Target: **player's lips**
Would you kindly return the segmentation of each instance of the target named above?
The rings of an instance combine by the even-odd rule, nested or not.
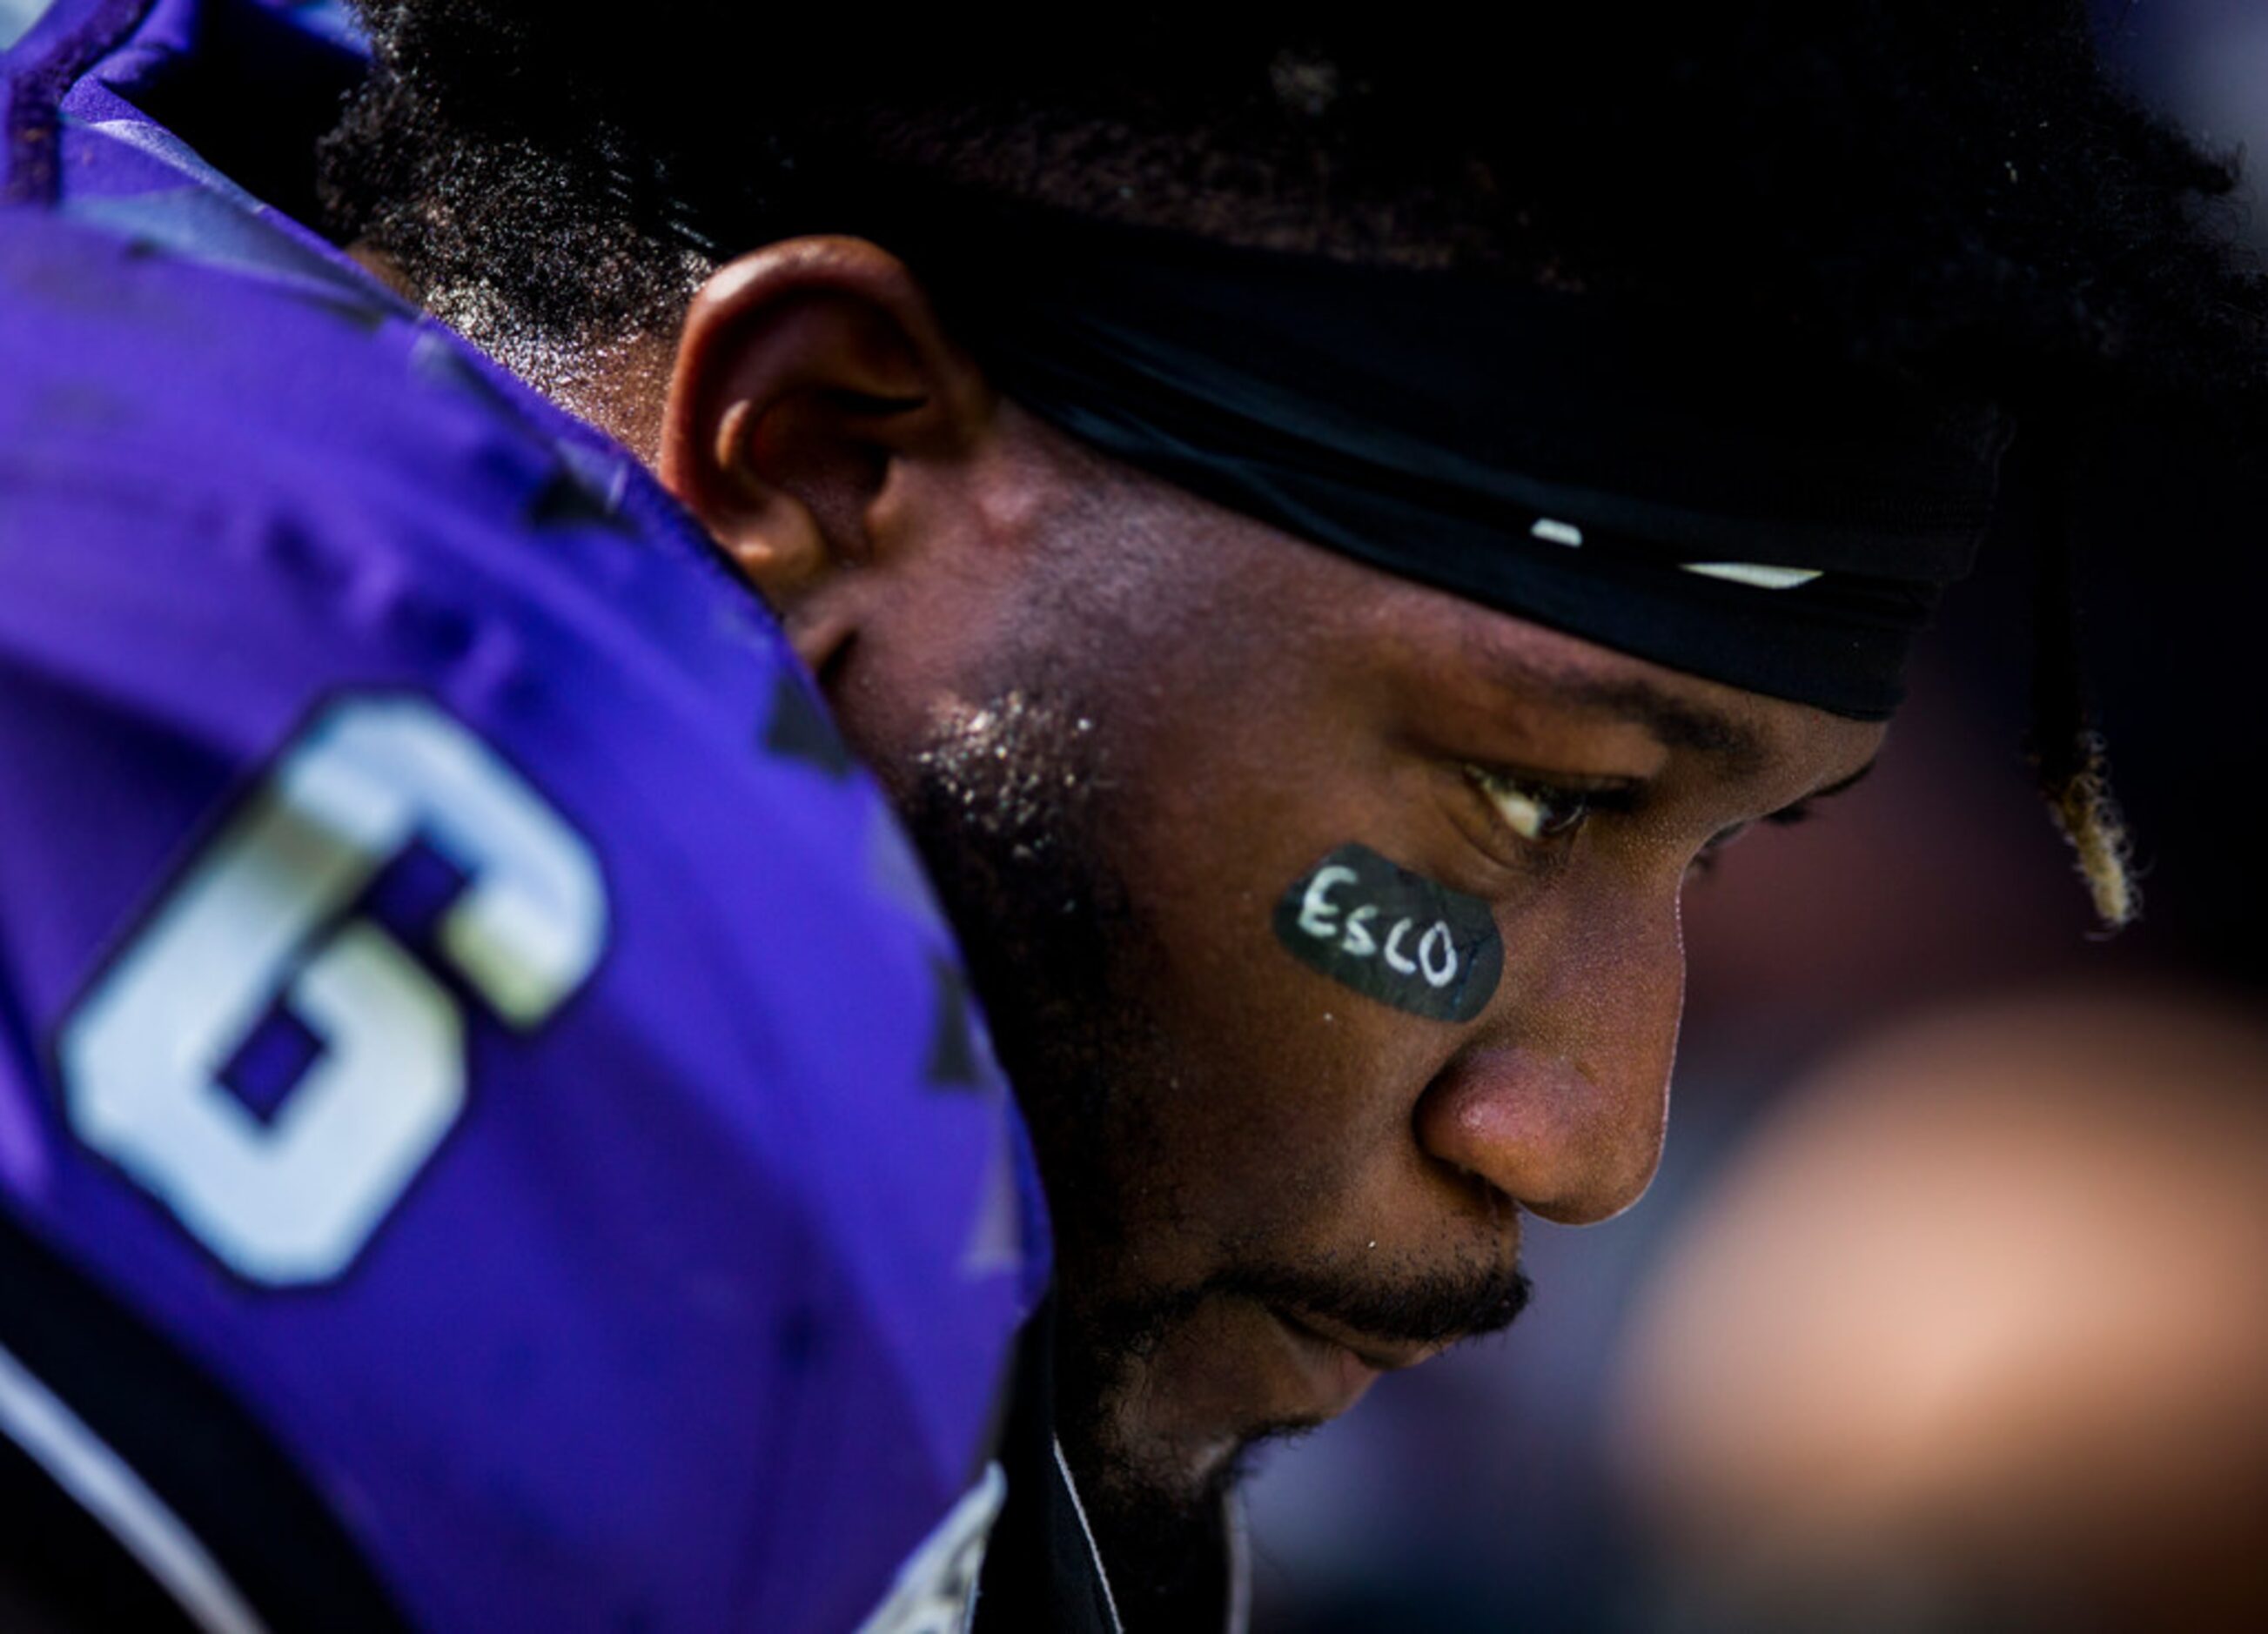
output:
[[[1269,1310],[1291,1342],[1291,1346],[1317,1394],[1331,1403],[1328,1410],[1336,1413],[1352,1404],[1381,1373],[1412,1365],[1438,1353],[1445,1346],[1388,1341],[1353,1330],[1313,1314],[1270,1306]]]

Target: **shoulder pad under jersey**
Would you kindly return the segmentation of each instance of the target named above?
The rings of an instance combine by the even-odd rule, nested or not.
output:
[[[181,252],[211,221],[147,229],[0,210],[0,1217],[9,1248],[85,1292],[122,1387],[0,1292],[0,1426],[21,1448],[26,1379],[142,1477],[232,1589],[282,1625],[342,1626],[257,1555],[261,1532],[180,1448],[228,1413],[334,1525],[401,1617],[428,1629],[836,1629],[853,1627],[978,1472],[1009,1340],[1045,1275],[1043,1233],[1024,1143],[945,931],[903,837],[768,617],[627,456],[518,396],[446,334],[335,262],[281,279]],[[185,1423],[150,1423],[151,1379],[179,1360]]]

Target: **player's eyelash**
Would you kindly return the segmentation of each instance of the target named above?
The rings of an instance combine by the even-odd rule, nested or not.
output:
[[[1718,865],[1722,850],[1751,825],[1742,823],[1715,836],[1697,853],[1688,867],[1688,877],[1705,877],[1712,873]],[[1767,813],[1759,821],[1778,827],[1792,826],[1812,820],[1817,815],[1812,799],[1806,798],[1776,812]]]
[[[1573,839],[1593,815],[1602,811],[1627,812],[1636,809],[1640,787],[1624,781],[1578,787],[1507,769],[1468,763],[1465,775],[1491,807],[1498,822],[1527,846],[1548,847]],[[1714,836],[1688,865],[1688,877],[1707,877],[1717,867],[1722,849],[1753,824],[1744,821]],[[1780,828],[1811,821],[1816,814],[1812,797],[1808,797],[1756,820]]]
[[[1811,820],[1817,814],[1814,799],[1807,797],[1784,808],[1766,814],[1762,821],[1776,826],[1791,826]]]

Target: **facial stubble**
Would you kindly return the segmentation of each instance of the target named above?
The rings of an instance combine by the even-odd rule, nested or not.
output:
[[[1114,768],[1105,709],[1013,690],[945,715],[891,777],[894,791],[960,938],[1000,1054],[1034,1137],[1051,1205],[1058,1263],[1057,1429],[1118,1583],[1166,1595],[1219,1537],[1219,1498],[1241,1471],[1243,1450],[1259,1439],[1312,1427],[1313,1418],[1246,1423],[1211,1455],[1193,1459],[1188,1448],[1145,1445],[1124,1410],[1157,1349],[1211,1299],[1314,1311],[1360,1330],[1429,1343],[1507,1324],[1527,1299],[1527,1282],[1509,1265],[1418,1269],[1382,1284],[1374,1262],[1358,1278],[1330,1264],[1287,1265],[1257,1255],[1193,1287],[1145,1285],[1138,1264],[1142,1233],[1171,1233],[1189,1214],[1155,1110],[1159,1100],[1203,1082],[1165,1018],[1144,1008],[1166,947],[1127,886],[1111,837],[1140,820],[1138,790]]]

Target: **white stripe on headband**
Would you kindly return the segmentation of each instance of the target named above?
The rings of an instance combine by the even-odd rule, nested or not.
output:
[[[1822,577],[1821,570],[1742,563],[1688,563],[1680,564],[1683,570],[1761,588],[1778,590],[1797,586]]]

